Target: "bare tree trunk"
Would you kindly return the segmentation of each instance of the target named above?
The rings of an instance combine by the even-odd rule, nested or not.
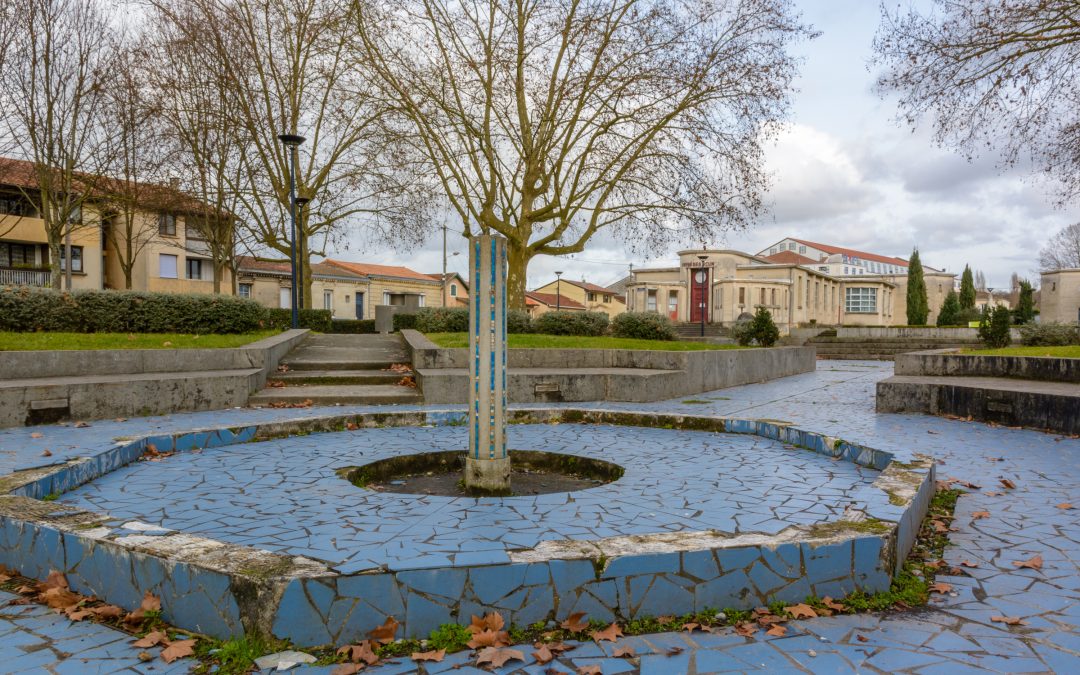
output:
[[[508,307],[512,309],[525,309],[525,298],[527,278],[527,267],[533,255],[526,247],[522,246],[513,239],[507,239],[507,286],[506,290]]]

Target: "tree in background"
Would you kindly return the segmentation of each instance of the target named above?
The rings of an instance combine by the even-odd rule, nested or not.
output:
[[[762,193],[768,181],[762,167],[763,147],[788,112],[797,62],[788,47],[813,33],[800,23],[790,0],[627,0],[620,2],[509,2],[505,0],[397,0],[357,4],[356,34],[374,90],[362,96],[386,99],[393,111],[386,124],[392,154],[420,180],[432,179],[463,223],[463,236],[493,232],[508,239],[508,300],[512,307],[524,308],[527,267],[535,256],[580,253],[597,232],[609,232],[632,248],[654,250],[672,241],[715,240],[723,231],[745,227],[763,210]]]
[[[93,223],[83,215],[83,206],[98,193],[98,182],[111,163],[109,143],[110,130],[104,123],[116,63],[117,43],[111,19],[97,0],[25,0],[3,4],[15,26],[5,56],[5,67],[0,70],[0,135],[9,138],[17,154],[33,165],[32,188],[25,190],[27,198],[35,204],[43,221],[49,249],[52,287],[61,288],[61,260],[70,261],[64,265],[64,287],[71,289],[72,232]]]
[[[780,334],[779,330],[775,323],[769,310],[763,306],[759,306],[751,320],[737,324],[733,330],[734,336],[739,344],[745,346],[756,344],[762,347],[771,347],[779,340]]]
[[[1080,268],[1080,223],[1075,223],[1064,228],[1051,237],[1047,243],[1039,252],[1040,271],[1045,272],[1062,269],[1075,269]]]
[[[974,286],[977,291],[987,291],[988,287],[986,282],[985,273],[981,270],[974,270]]]
[[[1019,280],[1020,287],[1018,301],[1015,312],[1016,323],[1021,324],[1027,324],[1032,322],[1035,316],[1034,295],[1034,289],[1032,284],[1026,280]]]
[[[937,141],[956,148],[970,157],[990,147],[999,149],[1006,167],[1031,159],[1048,174],[1060,180],[1062,203],[1080,194],[1080,65],[1080,5],[1074,0],[933,0],[934,10],[924,13],[916,9],[883,10],[882,23],[875,41],[876,62],[886,69],[877,82],[883,91],[899,93],[901,115],[912,125],[924,118],[932,120]]]
[[[1011,311],[1007,307],[999,305],[991,308],[988,304],[983,312],[978,331],[979,337],[988,348],[1005,348],[1011,343]]]
[[[958,300],[960,308],[964,310],[974,309],[976,304],[976,291],[972,273],[969,265],[966,264],[961,278],[960,292]]]
[[[943,304],[938,314],[936,322],[936,326],[955,326],[961,324],[962,309],[959,297],[955,291],[950,290],[944,299]]]
[[[924,274],[919,255],[918,249],[914,249],[908,265],[906,303],[907,301],[907,325],[918,326],[926,325],[929,312],[927,290],[925,283]]]

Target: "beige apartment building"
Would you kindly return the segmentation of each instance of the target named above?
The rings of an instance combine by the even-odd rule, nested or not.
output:
[[[1069,268],[1056,270],[1042,273],[1039,297],[1040,322],[1050,322],[1071,323],[1080,321],[1080,268]]]
[[[312,308],[330,310],[335,319],[375,319],[375,305],[397,305],[409,307],[442,307],[442,281],[404,267],[369,264],[329,259],[312,265]],[[287,308],[291,306],[291,273],[289,260],[269,260],[250,257],[240,257],[237,267],[237,291],[239,296],[251,298],[268,307]]]
[[[903,274],[867,274],[834,276],[813,263],[790,260],[787,255],[761,257],[733,250],[688,250],[679,252],[679,267],[634,269],[626,287],[626,306],[628,311],[652,311],[665,314],[675,322],[708,323],[729,326],[753,314],[758,307],[766,307],[782,330],[801,325],[900,325],[906,323],[906,268]],[[953,287],[955,275],[924,268],[931,312],[928,321],[932,325],[946,295]]]
[[[549,283],[534,290],[534,293],[556,297],[557,293],[588,311],[603,312],[611,318],[626,311],[626,304],[613,290],[583,281],[564,279],[560,279]]]
[[[197,229],[187,225],[202,208],[201,204],[175,189],[154,185],[139,186],[140,201],[134,210],[132,236],[135,263],[131,270],[131,289],[150,291],[212,293],[214,272],[211,256]],[[0,157],[0,285],[51,287],[50,254],[45,225],[34,199],[36,180],[32,163]],[[117,246],[127,247],[126,228],[105,183],[94,197],[87,199],[72,223],[71,243],[72,256],[71,273],[73,289],[125,289],[126,283]],[[221,282],[222,292],[231,292],[231,282],[226,268]],[[60,269],[66,271],[67,266],[62,247]]]

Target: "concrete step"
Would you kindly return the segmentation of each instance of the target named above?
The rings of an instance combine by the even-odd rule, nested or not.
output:
[[[416,388],[393,385],[363,385],[357,386],[309,385],[299,385],[282,388],[267,388],[252,396],[249,400],[250,406],[268,406],[279,402],[292,404],[301,403],[310,400],[313,405],[358,404],[418,404],[424,401]]]
[[[825,360],[864,360],[893,361],[896,355],[890,354],[866,353],[851,354],[849,353],[839,353],[823,354],[819,353],[817,358]]]
[[[281,365],[287,365],[289,371],[321,372],[334,371],[379,371],[390,368],[393,364],[408,363],[407,357],[403,354],[400,359],[390,360],[330,360],[300,359],[289,357],[281,361]]]
[[[387,370],[364,369],[366,370],[298,370],[275,374],[269,379],[284,381],[288,386],[303,385],[364,385],[395,384],[404,376],[413,374],[412,371],[406,372],[398,372]]]

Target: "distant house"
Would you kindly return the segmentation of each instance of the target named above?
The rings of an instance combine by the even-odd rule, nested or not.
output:
[[[544,313],[557,310],[568,311],[585,311],[586,307],[581,303],[565,295],[560,296],[553,293],[547,293],[532,291],[526,293],[526,311],[532,316],[537,316]]]
[[[618,294],[607,288],[583,281],[564,279],[556,280],[538,288],[534,292],[549,294],[561,293],[565,297],[569,298],[587,310],[603,312],[612,317],[627,311],[625,303]]]
[[[448,272],[444,279],[442,273],[435,273],[426,275],[443,282],[444,292],[446,299],[445,305],[449,307],[467,307],[469,295],[469,284],[461,275],[456,272]]]

